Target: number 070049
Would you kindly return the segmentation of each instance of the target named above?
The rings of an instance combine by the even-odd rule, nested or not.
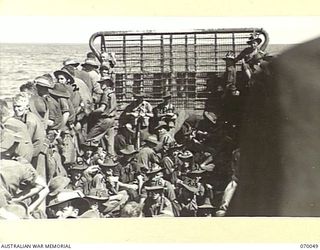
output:
[[[308,248],[306,249],[311,248],[318,248],[318,244],[300,244],[300,248]]]

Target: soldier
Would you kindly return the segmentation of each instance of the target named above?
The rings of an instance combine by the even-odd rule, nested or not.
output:
[[[141,174],[142,170],[140,166],[142,166],[136,163],[136,161],[135,157],[138,152],[139,151],[135,150],[133,145],[127,145],[127,147],[121,150],[120,149],[121,157],[120,159],[119,159],[121,167],[120,169],[118,186],[119,184],[119,190],[125,190],[129,193],[131,200],[138,200],[139,198],[139,186],[140,188],[142,181],[143,183],[143,177]]]
[[[0,160],[0,190],[5,191],[6,195],[7,202],[18,202],[25,201],[28,205],[28,212],[30,213],[36,210],[43,201],[49,192],[49,190],[46,184],[44,179],[38,175],[36,171],[31,164],[23,164],[19,162],[11,160]]]
[[[259,44],[261,44],[262,40],[263,39],[259,38],[257,34],[252,34],[247,42],[247,43],[250,47],[245,48],[235,59],[235,63],[241,60],[242,65],[242,69],[246,75],[249,81],[251,79],[252,75],[255,70],[255,65],[258,65],[261,58],[265,53],[259,48]]]
[[[175,143],[175,144],[170,145],[164,156],[161,161],[161,165],[164,169],[164,179],[169,181],[173,184],[175,185],[178,177],[178,166],[181,165],[181,161],[178,156],[183,146],[184,145]]]
[[[197,181],[188,177],[187,176],[184,180],[179,182],[180,186],[181,186],[178,190],[178,194],[177,199],[179,203],[181,206],[180,216],[183,217],[196,217],[197,215],[198,206],[197,201],[197,195],[199,192],[199,187]]]
[[[135,128],[136,132],[136,146],[137,150],[140,146],[140,142],[149,136],[149,121],[152,116],[153,118],[152,108],[151,104],[147,101],[145,99],[145,94],[141,92],[142,93],[134,93],[135,100],[126,107],[119,119],[120,124],[122,125],[126,123],[131,123],[134,128]]]
[[[120,152],[120,150],[124,149],[127,145],[133,145],[135,142],[135,132],[137,132],[133,130],[132,124],[128,123],[127,123],[123,125],[119,127],[118,126],[118,131],[115,137],[115,143],[114,145],[116,154],[118,155],[122,154]]]
[[[151,181],[145,188],[147,192],[147,197],[145,200],[143,204],[143,208],[142,210],[144,217],[174,217],[174,213],[173,210],[172,205],[169,199],[166,198],[163,193],[164,189],[164,186],[162,185],[161,180],[157,180],[159,181]]]
[[[167,151],[171,144],[173,144],[176,142],[174,138],[170,132],[169,131],[169,127],[166,122],[162,121],[160,121],[158,125],[158,126],[155,127],[156,134],[157,132],[158,139],[160,142],[162,146],[162,150],[164,154]]]
[[[85,213],[90,210],[90,206],[89,202],[85,199],[84,198],[84,194],[77,190],[75,191],[63,191],[57,194],[56,198],[51,200],[47,206],[47,210],[48,218],[66,219],[75,218],[81,218],[81,216]]]
[[[44,99],[44,98],[38,95],[36,85],[34,81],[32,82],[28,82],[20,86],[20,92],[26,93],[29,97],[29,108],[31,112],[35,114],[39,118],[42,123],[44,127],[44,129],[47,129],[48,118],[49,112],[47,105],[47,104]]]
[[[67,72],[73,77],[74,81],[75,82],[71,85],[74,91],[78,91],[80,95],[80,106],[78,111],[77,114],[76,120],[80,122],[82,126],[83,127],[84,127],[86,123],[86,119],[85,118],[92,112],[93,108],[93,102],[92,93],[90,89],[86,83],[84,82],[86,81],[91,83],[91,79],[88,74],[88,73],[83,71],[79,71],[77,68],[79,64],[75,61],[71,59],[66,59],[63,63],[64,67],[63,65],[62,71],[66,71]],[[84,133],[85,132],[83,128],[82,133]]]
[[[98,81],[101,85],[101,89],[104,91],[98,104],[98,108],[93,111],[90,117],[89,132],[87,138],[87,143],[92,142],[96,143],[100,141],[104,137],[106,137],[106,146],[108,154],[113,156],[115,155],[114,146],[114,140],[115,134],[114,130],[116,114],[117,110],[117,105],[116,96],[114,90],[114,82],[109,79],[103,79]]]
[[[100,102],[99,101],[100,98],[99,98],[103,91],[101,89],[98,83],[98,80],[99,82],[101,76],[99,74],[97,70],[99,67],[99,65],[97,61],[89,58],[88,57],[82,65],[81,63],[82,69],[82,71],[87,72],[90,78],[92,85],[92,86],[88,86],[90,91],[91,91],[94,103]]]
[[[75,83],[75,81],[74,79],[67,71],[63,70],[58,70],[53,73],[56,78],[58,84],[62,84],[68,91],[70,95],[70,99],[76,115],[80,110],[81,96],[79,90],[79,89]]]
[[[62,113],[61,108],[59,104],[49,93],[49,89],[52,89],[54,85],[53,80],[50,76],[41,76],[36,78],[34,82],[37,90],[37,93],[42,99],[45,103],[47,107],[48,112],[47,127],[48,130],[52,129],[55,130],[60,130],[62,125]]]
[[[0,127],[1,135],[1,140],[11,144],[4,147],[5,145],[1,143],[1,151],[3,157],[8,152],[6,159],[12,159],[12,157],[16,157],[21,156],[29,162],[31,162],[33,155],[33,148],[31,138],[28,131],[26,124],[11,116],[11,114],[7,102],[3,100],[0,100],[0,121],[1,129]],[[9,138],[10,136],[13,140],[10,142]]]
[[[41,152],[44,154],[46,153],[46,148],[44,148],[45,135],[45,131],[43,125],[40,120],[36,115],[29,111],[29,97],[25,93],[21,93],[16,95],[13,99],[13,108],[15,113],[14,117],[26,124],[33,146],[33,155],[31,163],[37,170],[39,174],[45,177],[45,170],[39,170],[40,167],[44,168],[45,164],[45,157],[38,157]]]
[[[158,124],[159,121],[165,121],[169,126],[169,122],[173,122],[175,125],[175,121],[177,117],[177,115],[175,112],[175,108],[173,104],[171,102],[171,93],[166,93],[163,97],[163,102],[153,109],[153,111],[155,119],[155,123]]]
[[[121,209],[120,213],[120,217],[126,218],[131,217],[142,217],[142,208],[141,204],[138,203],[134,201],[129,201],[131,202],[127,202],[123,208]]]
[[[103,62],[100,67],[99,69],[101,77],[104,78],[108,78],[112,80],[114,82],[116,81],[115,74],[113,68],[111,68],[109,63],[105,62]]]
[[[59,105],[60,109],[62,113],[62,122],[60,128],[61,132],[62,131],[70,130],[74,125],[75,119],[75,112],[74,108],[70,99],[71,95],[66,86],[58,83],[56,84],[55,84],[53,88],[48,90],[51,96],[52,96]]]
[[[103,63],[107,63],[108,66],[112,69],[114,68],[117,62],[116,60],[115,53],[113,52],[107,52],[105,51],[101,53],[101,59]]]
[[[49,93],[58,104],[62,113],[62,120],[60,128],[62,141],[58,144],[61,151],[61,155],[63,156],[63,164],[71,164],[75,162],[77,153],[76,149],[76,145],[74,137],[74,133],[73,131],[75,119],[75,111],[73,107],[72,103],[70,99],[70,94],[67,89],[65,85],[58,83],[56,83],[53,89],[49,89]]]
[[[161,146],[159,141],[155,140],[157,139],[152,136],[149,136],[148,138],[144,140],[142,146],[136,156],[137,163],[141,164],[148,168],[150,168],[155,164],[159,164],[160,162],[160,158],[158,154],[156,152],[158,147],[159,148]]]
[[[82,78],[78,76],[77,72],[81,72],[85,74],[85,75],[87,74],[83,71],[79,71],[77,67],[79,66],[79,63],[71,59],[67,59],[63,62],[63,66],[62,71],[66,71],[67,72],[73,77],[74,81],[74,82],[73,88],[79,88],[79,92],[82,100],[84,102],[88,102],[92,103],[92,94],[90,91],[90,89],[83,79],[80,79]]]
[[[229,51],[225,56],[223,59],[226,63],[226,69],[224,77],[225,82],[225,86],[228,90],[232,85],[232,87],[236,87],[236,73],[235,60],[235,56],[233,52],[231,51]]]
[[[163,178],[164,174],[163,172],[164,170],[162,167],[156,164],[155,163],[145,174],[147,178],[147,179],[143,184],[142,189],[149,189],[145,187],[151,186],[153,181],[155,181],[162,185],[164,189],[164,193],[163,191],[164,196],[170,200],[172,202],[174,202],[176,200],[176,196],[174,190],[174,186],[168,181]]]

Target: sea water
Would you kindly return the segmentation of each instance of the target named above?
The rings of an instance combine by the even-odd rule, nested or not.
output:
[[[0,97],[1,99],[13,97],[12,96],[19,92],[19,87],[29,80],[33,80],[37,77],[46,73],[51,73],[62,68],[63,64],[62,64],[65,59],[70,58],[77,60],[82,63],[86,57],[86,53],[90,51],[89,44],[0,44]]]
[[[62,63],[65,59],[70,58],[77,60],[82,63],[86,57],[86,53],[90,51],[89,44],[53,44],[0,44],[0,97],[1,99],[14,97],[12,96],[19,92],[19,87],[29,80],[33,81],[36,77],[47,73],[51,73],[63,67]],[[288,48],[291,45],[285,45],[269,45],[267,51],[274,53],[278,53]]]

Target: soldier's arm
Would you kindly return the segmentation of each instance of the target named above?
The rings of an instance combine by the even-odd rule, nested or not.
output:
[[[138,190],[138,185],[136,184],[132,184],[124,183],[119,181],[118,183],[119,187],[123,187],[135,190]]]
[[[151,104],[148,103],[146,109],[147,109],[146,114],[148,117],[153,117],[154,115],[152,111],[152,107]]]
[[[67,100],[68,99],[62,98],[60,99],[60,103],[62,114],[62,119],[61,128],[65,127],[70,116],[70,111],[69,113],[70,108],[68,103]]]
[[[97,113],[101,113],[105,111],[106,107],[106,105],[105,104],[101,104],[99,108],[96,109],[92,112]]]
[[[35,182],[35,184],[31,188],[21,192],[21,195],[12,199],[13,202],[18,201],[22,201],[26,199],[35,196],[33,195],[38,195],[36,200],[34,200],[34,202],[27,207],[29,207],[28,212],[31,212],[39,206],[39,205],[45,198],[49,192],[49,189],[45,182],[43,178],[39,176],[37,176]]]
[[[45,131],[39,119],[38,123],[37,121],[32,121],[28,128],[29,131],[32,130],[31,134],[33,135],[32,141],[33,145],[33,156],[37,156],[40,152],[42,150],[43,144],[45,140]]]

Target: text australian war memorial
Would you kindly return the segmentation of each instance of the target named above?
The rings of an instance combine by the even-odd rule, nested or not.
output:
[[[21,82],[19,90],[12,98],[0,100],[1,142],[0,185],[0,218],[41,219],[139,217],[215,217],[228,216],[234,195],[241,184],[238,173],[240,165],[240,132],[244,119],[243,112],[247,100],[260,72],[268,72],[268,65],[272,58],[266,51],[269,39],[267,32],[262,29],[222,29],[218,30],[198,30],[186,32],[98,32],[92,35],[89,44],[91,50],[79,62],[70,54],[61,59],[61,67],[35,77],[31,81]]]

